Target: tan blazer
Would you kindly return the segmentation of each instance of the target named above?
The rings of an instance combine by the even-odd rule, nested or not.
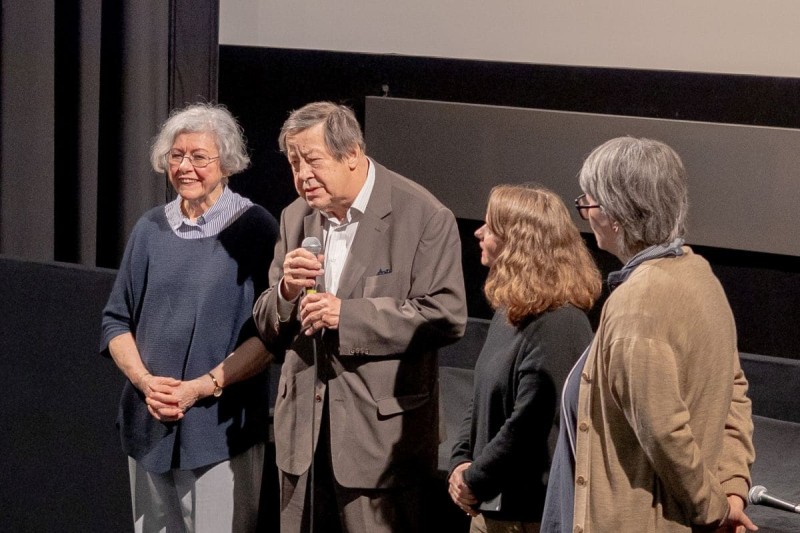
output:
[[[326,386],[329,401],[332,465],[337,482],[351,488],[379,488],[409,485],[436,469],[439,434],[437,348],[457,340],[463,334],[467,317],[459,235],[453,214],[422,187],[376,163],[375,185],[355,236],[340,281],[337,296],[342,300],[339,329],[326,331],[318,344],[323,378],[314,391],[312,340],[298,333],[299,323],[295,316],[282,324],[277,317],[277,290],[285,254],[299,246],[306,236],[323,237],[322,215],[300,198],[287,207],[281,215],[280,234],[270,272],[270,287],[255,304],[254,317],[264,339],[276,351],[286,346],[277,395],[274,419],[277,465],[285,473],[299,475],[309,470],[312,454],[312,410],[315,414],[314,435],[318,435]]]

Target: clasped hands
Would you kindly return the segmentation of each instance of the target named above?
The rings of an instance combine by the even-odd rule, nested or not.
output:
[[[479,514],[474,508],[478,501],[464,480],[463,476],[464,472],[469,468],[472,462],[466,462],[460,464],[454,468],[448,479],[448,491],[453,502],[467,514],[471,517],[475,517]]]
[[[281,296],[288,301],[294,301],[305,291],[315,288],[317,278],[324,275],[323,262],[325,256],[321,255],[316,256],[301,247],[291,251],[285,256],[283,266],[283,276],[280,286]],[[305,335],[309,336],[323,329],[338,329],[341,305],[341,300],[332,294],[325,292],[312,292],[305,295],[300,302],[299,315],[301,323],[301,328]]]
[[[183,381],[171,377],[155,376],[148,373],[139,378],[138,388],[144,393],[148,411],[155,419],[164,422],[173,422],[181,420],[185,414],[197,401],[202,396],[207,396],[211,393],[204,394],[202,379],[207,380],[213,389],[213,384],[210,379],[204,376],[190,381]]]

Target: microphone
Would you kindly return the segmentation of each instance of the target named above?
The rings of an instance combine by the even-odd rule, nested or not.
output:
[[[311,412],[311,455],[310,478],[310,523],[309,531],[314,532],[315,483],[315,425],[316,397],[316,383],[318,379],[319,358],[317,350],[317,341],[316,337],[312,339],[314,382],[310,383],[311,387],[311,391],[310,398],[312,399]],[[322,244],[318,238],[311,236],[303,239],[301,246],[303,249],[313,254],[315,258],[322,252]],[[321,287],[325,284],[317,278],[313,288],[306,289],[306,294],[315,294],[318,292],[317,288]],[[303,329],[302,333],[306,332],[313,326],[310,325]]]
[[[797,505],[767,494],[767,490],[764,486],[756,485],[751,488],[748,495],[748,500],[750,504],[757,505],[762,505],[778,509],[796,513],[800,513],[800,505]]]
[[[301,246],[303,249],[311,253],[316,257],[321,253],[322,249],[322,245],[320,241],[317,237],[307,237],[302,241]],[[306,290],[306,294],[314,294],[318,292],[318,287],[322,287],[324,284],[318,277],[315,287]]]

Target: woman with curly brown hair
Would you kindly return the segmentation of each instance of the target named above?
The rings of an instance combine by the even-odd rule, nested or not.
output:
[[[585,311],[592,307],[601,289],[600,275],[564,204],[556,194],[542,187],[499,185],[491,191],[484,225],[475,232],[482,250],[481,263],[490,268],[484,292],[495,313],[486,340],[475,366],[473,399],[466,413],[451,455],[449,489],[452,501],[472,517],[470,532],[539,531],[551,455],[551,445],[555,436],[560,392],[567,374],[592,339],[592,332]]]

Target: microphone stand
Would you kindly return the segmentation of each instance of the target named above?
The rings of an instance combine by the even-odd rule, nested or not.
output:
[[[320,336],[316,331],[312,337],[311,341],[312,345],[312,363],[313,375],[311,400],[312,404],[311,415],[311,421],[312,425],[311,432],[311,457],[309,481],[309,488],[310,492],[309,499],[309,510],[310,514],[309,527],[309,533],[314,533],[315,511],[315,454],[316,414],[316,383],[319,378],[319,358],[317,341]],[[314,288],[306,291],[306,294],[314,294],[318,292],[316,285]]]
[[[309,498],[309,510],[310,514],[309,525],[310,533],[314,533],[315,497],[315,438],[316,416],[316,382],[319,377],[317,335],[315,332],[311,340],[312,344],[312,356],[313,354],[312,369],[313,375],[311,400],[312,404],[311,415],[312,422],[311,435],[311,455],[310,470],[308,481],[310,493]],[[314,237],[306,237],[301,244],[302,248],[316,256],[322,251],[322,245],[318,238]],[[313,288],[306,290],[306,295],[311,294],[315,294],[319,291],[316,282]]]
[[[315,507],[315,440],[316,418],[316,382],[318,378],[318,372],[319,368],[318,363],[317,340],[316,333],[311,338],[312,345],[313,361],[313,373],[311,401],[312,402],[311,419],[312,426],[311,431],[311,457],[309,482],[310,486],[310,498],[309,502],[310,516],[309,529],[310,533],[314,533]]]

